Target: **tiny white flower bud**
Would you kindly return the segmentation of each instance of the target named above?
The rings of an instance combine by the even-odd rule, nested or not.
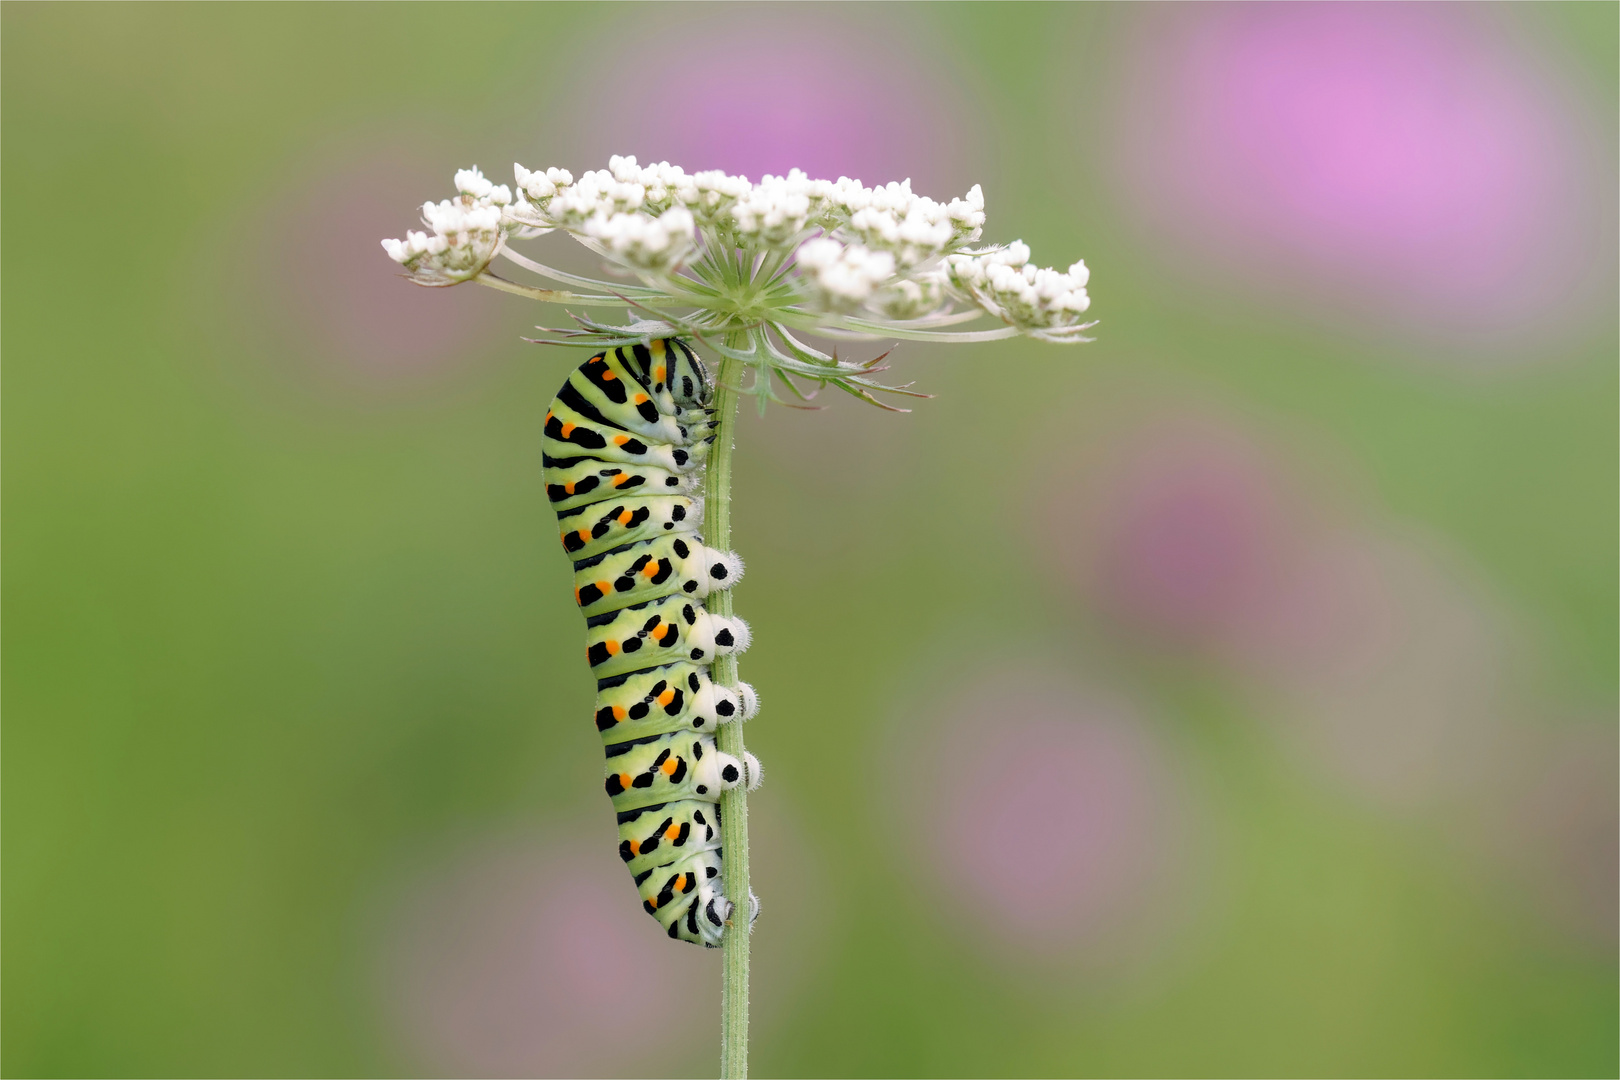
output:
[[[457,191],[477,198],[482,198],[488,195],[493,186],[491,182],[484,177],[476,166],[470,169],[460,170],[455,174],[455,183]]]
[[[809,241],[798,250],[797,263],[828,303],[836,308],[847,309],[865,302],[878,286],[894,274],[894,256],[887,251],[873,251],[860,245],[845,245],[826,237]]]

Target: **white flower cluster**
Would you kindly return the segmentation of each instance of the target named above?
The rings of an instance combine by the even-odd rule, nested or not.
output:
[[[542,172],[531,172],[520,165],[515,165],[515,177],[518,189],[533,202],[542,206],[561,189],[570,186],[573,182],[572,176],[566,169],[550,168]]]
[[[834,309],[847,312],[868,305],[883,313],[904,309],[910,318],[926,314],[945,300],[939,281],[912,280],[914,274],[979,238],[985,218],[983,192],[977,185],[965,196],[943,204],[911,192],[909,181],[869,188],[854,179],[816,180],[795,169],[785,177],[766,175],[757,184],[716,170],[691,174],[666,162],[641,167],[634,157],[612,157],[606,170],[586,172],[576,183],[565,170],[551,169],[542,174],[516,166],[517,188],[525,204],[511,211],[513,221],[534,229],[562,227],[596,240],[611,254],[639,270],[677,269],[693,244],[681,242],[681,230],[702,229],[718,245],[787,254],[798,248],[796,263],[812,292]]]
[[[527,204],[512,211],[513,220],[534,228],[560,227],[588,233],[617,216],[637,213],[658,217],[677,206],[691,212],[695,224],[742,248],[766,249],[797,245],[813,231],[892,256],[897,269],[916,267],[977,239],[984,220],[982,191],[976,186],[966,197],[943,204],[911,192],[908,181],[869,189],[854,179],[814,180],[795,169],[787,177],[765,176],[758,184],[717,171],[689,174],[667,162],[641,167],[633,157],[613,157],[607,170],[587,172],[576,183],[565,170],[551,169],[542,174],[516,166],[517,187]]]
[[[822,237],[807,241],[798,251],[797,264],[802,271],[806,272],[834,310],[855,308],[869,300],[875,291],[895,275],[895,257],[889,252],[872,250],[859,245],[844,245],[833,239]]]
[[[910,192],[909,180],[874,189],[862,189],[847,198],[845,204],[852,209],[847,223],[850,235],[868,248],[891,251],[902,268],[917,267],[979,238],[985,218],[982,189],[976,184],[964,198],[942,204]]]
[[[1019,240],[1006,247],[978,253],[952,255],[945,261],[949,282],[991,314],[1016,327],[1032,331],[1065,331],[1076,327],[1091,304],[1086,289],[1090,272],[1082,260],[1063,272],[1030,264],[1030,248]]]
[[[386,239],[381,243],[389,257],[406,267],[417,282],[430,285],[450,285],[478,276],[494,257],[507,230],[506,213],[514,198],[506,185],[494,185],[476,168],[457,172],[455,180],[459,194],[456,199],[424,203],[421,218],[429,231],[408,231],[404,240]]]
[[[425,284],[447,284],[477,276],[499,251],[504,238],[564,229],[610,259],[638,272],[655,289],[680,298],[703,268],[699,255],[712,256],[718,266],[740,252],[742,266],[766,263],[791,286],[794,307],[803,314],[921,321],[947,315],[953,302],[969,302],[1020,331],[1059,339],[1077,337],[1081,314],[1089,307],[1083,262],[1064,272],[1031,266],[1026,245],[974,251],[985,221],[983,192],[976,184],[965,196],[942,203],[912,192],[909,180],[870,188],[855,179],[813,180],[798,170],[754,182],[718,171],[689,173],[666,162],[642,167],[635,158],[613,156],[607,169],[586,172],[577,179],[565,169],[534,171],[515,165],[515,189],[493,184],[476,169],[456,173],[458,198],[422,208],[427,231],[384,242],[386,252]]]
[[[655,218],[642,214],[622,213],[594,216],[585,222],[583,232],[599,243],[621,261],[637,269],[651,271],[663,271],[680,264],[693,247],[695,223],[690,210],[676,205]]]

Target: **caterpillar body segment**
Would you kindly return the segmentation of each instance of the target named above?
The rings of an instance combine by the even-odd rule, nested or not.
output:
[[[711,732],[722,723],[751,717],[751,706],[758,708],[753,688],[742,683],[735,692],[710,681],[707,665],[678,663],[601,680],[598,685],[595,724],[609,744],[639,739],[652,735],[685,730]]]
[[[699,467],[707,455],[707,444],[679,445],[649,441],[620,428],[594,422],[555,400],[545,419],[543,449],[546,454],[557,459],[587,455],[600,461],[631,466],[647,466],[677,473],[689,472]]]
[[[728,588],[740,578],[743,564],[734,554],[708,548],[694,537],[677,535],[640,542],[598,555],[576,560],[575,599],[588,616],[677,594],[702,601],[713,590]]]
[[[611,463],[584,457],[558,458],[547,453],[544,463],[547,479],[547,494],[557,513],[610,500],[641,499],[659,495],[693,497],[700,486],[700,477],[652,465],[633,465],[626,463]]]
[[[587,658],[593,674],[600,678],[683,660],[710,664],[719,656],[746,651],[752,636],[744,620],[708,614],[700,601],[676,596],[587,617]]]
[[[720,848],[719,806],[697,801],[687,800],[668,804],[657,804],[621,813],[619,825],[619,856],[633,876],[642,880],[647,871],[670,866],[695,854]]]
[[[698,942],[711,947],[718,946],[725,926],[732,913],[733,906],[723,893],[721,852],[717,849],[696,853],[670,866],[653,871],[638,885],[644,908],[664,925],[669,937]]]
[[[557,395],[558,403],[589,419],[634,433],[650,441],[671,444],[685,442],[687,438],[673,410],[669,412],[662,411],[643,385],[635,379],[608,353],[587,362],[574,372]]]
[[[686,799],[717,803],[721,792],[746,780],[746,763],[718,750],[710,736],[687,733],[670,733],[607,746],[604,787],[619,812]]]
[[[752,753],[738,759],[719,750],[712,735],[721,724],[748,719],[758,710],[758,696],[746,683],[730,689],[713,683],[709,669],[717,657],[747,649],[751,638],[746,622],[708,612],[706,598],[737,583],[744,566],[737,556],[702,543],[702,484],[714,428],[709,407],[711,384],[702,363],[682,341],[665,338],[594,355],[571,373],[546,413],[543,442],[545,491],[558,516],[559,539],[575,566],[575,598],[587,623],[587,660],[598,687],[594,721],[605,745],[603,784],[618,816],[619,853],[634,879],[642,904],[672,938],[716,948],[737,906],[724,894],[719,799],[730,787],[756,787],[762,772]],[[759,903],[748,896],[750,923]]]
[[[684,495],[633,498],[612,498],[571,510],[559,511],[558,518],[563,548],[577,563],[620,547],[656,537],[697,533],[703,518],[703,499]]]

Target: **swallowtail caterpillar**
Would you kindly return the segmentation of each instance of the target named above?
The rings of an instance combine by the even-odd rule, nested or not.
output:
[[[707,613],[704,598],[737,582],[744,567],[734,554],[705,547],[699,534],[703,521],[702,484],[712,431],[709,381],[703,365],[683,341],[664,339],[596,354],[571,373],[549,408],[544,427],[544,473],[548,497],[557,512],[563,547],[574,563],[576,600],[587,621],[587,660],[597,681],[595,721],[606,748],[605,787],[617,813],[620,857],[633,875],[645,909],[675,938],[717,948],[734,906],[723,890],[719,794],[740,783],[757,786],[762,771],[751,753],[741,761],[718,750],[712,734],[719,724],[744,720],[757,712],[757,695],[746,683],[732,691],[710,681],[709,668],[718,656],[747,649],[751,636],[744,621]],[[749,896],[750,920],[757,914],[757,900]]]

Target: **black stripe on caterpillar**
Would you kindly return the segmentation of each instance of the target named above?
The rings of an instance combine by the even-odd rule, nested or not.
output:
[[[543,464],[547,495],[557,511],[562,546],[574,561],[576,602],[587,619],[587,660],[597,681],[595,720],[607,757],[603,784],[619,816],[619,852],[635,880],[644,907],[673,938],[716,947],[734,907],[724,893],[718,801],[722,792],[741,783],[757,787],[762,771],[751,753],[741,761],[719,751],[711,734],[723,723],[750,718],[758,709],[757,696],[746,683],[733,690],[713,683],[708,670],[718,656],[747,649],[751,634],[743,620],[710,614],[703,600],[739,581],[744,566],[736,554],[707,547],[701,539],[703,473],[713,435],[708,374],[684,341],[665,339],[598,353],[572,372],[545,415]],[[758,905],[750,897],[750,920]]]

